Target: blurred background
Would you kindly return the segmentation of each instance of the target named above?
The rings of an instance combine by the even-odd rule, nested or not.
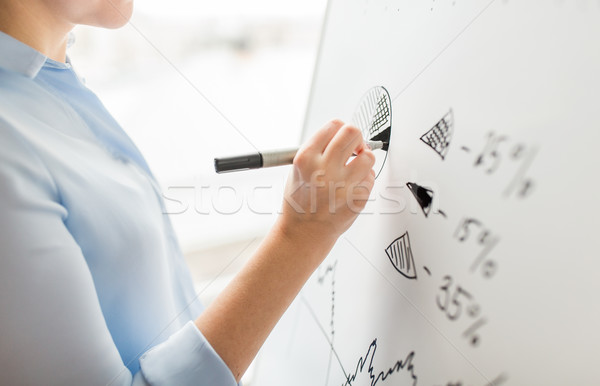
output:
[[[119,30],[104,30],[82,26],[74,29],[75,41],[68,53],[76,71],[97,94],[142,151],[160,183],[167,208],[187,260],[192,270],[197,291],[205,304],[209,304],[256,248],[274,220],[280,208],[283,188],[289,167],[220,175],[214,174],[213,157],[299,146],[303,123],[327,0],[282,1],[266,0],[247,1],[235,0],[208,1],[204,0],[139,0],[130,23]],[[245,385],[252,385],[252,367],[244,378]]]

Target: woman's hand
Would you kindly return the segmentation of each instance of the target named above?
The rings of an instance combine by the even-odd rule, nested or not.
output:
[[[295,157],[293,169],[286,188],[282,215],[253,256],[227,287],[196,321],[196,325],[231,370],[236,380],[240,379],[272,329],[316,268],[327,255],[337,239],[352,223],[366,204],[374,182],[374,155],[366,148],[359,129],[333,120],[314,135]],[[352,154],[358,155],[348,163]]]
[[[334,119],[316,133],[298,152],[286,187],[281,221],[281,225],[286,233],[300,233],[313,242],[323,241],[327,243],[333,242],[345,231],[349,228],[366,204],[374,183],[375,174],[372,168],[375,161],[374,155],[366,145],[359,129]],[[357,156],[349,161],[353,154]]]

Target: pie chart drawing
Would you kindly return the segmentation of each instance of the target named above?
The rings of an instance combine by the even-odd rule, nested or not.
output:
[[[386,88],[382,86],[375,86],[367,91],[361,99],[353,115],[352,121],[361,131],[365,141],[380,141],[384,142],[383,148],[379,150],[374,150],[376,161],[373,169],[378,177],[386,161],[391,134],[392,122],[392,107],[390,95]]]

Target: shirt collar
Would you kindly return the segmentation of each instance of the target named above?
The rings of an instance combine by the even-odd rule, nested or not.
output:
[[[35,78],[43,66],[47,59],[47,57],[31,47],[0,31],[0,52],[2,53],[0,56],[0,67],[10,71],[16,72],[31,78]]]

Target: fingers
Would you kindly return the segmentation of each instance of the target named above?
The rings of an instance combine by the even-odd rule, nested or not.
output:
[[[366,197],[367,199],[374,185],[375,179],[375,173],[371,168],[371,172],[368,173],[361,182],[360,182],[356,185],[362,187],[366,188]]]
[[[330,160],[340,165],[345,165],[347,161],[354,153],[359,154],[367,148],[364,142],[361,131],[353,125],[345,125],[339,129],[325,150],[324,155],[326,157]]]
[[[375,156],[371,150],[366,148],[359,153],[347,166],[349,172],[353,180],[357,180],[359,181],[370,176],[375,177],[375,173],[373,169],[372,169],[375,163]]]
[[[351,194],[347,203],[350,209],[355,213],[360,213],[364,208],[369,200],[370,195],[374,185],[375,177],[375,172],[370,168],[370,172],[366,174],[363,180],[353,186]]]
[[[324,161],[330,165],[337,165],[337,167],[343,167],[348,166],[347,173],[352,181],[361,181],[370,173],[375,173],[371,170],[375,162],[375,157],[371,150],[365,144],[360,130],[354,126],[350,125],[345,125],[341,120],[332,120],[316,133],[306,144],[304,151],[300,151],[293,162],[298,165],[310,163],[314,152],[322,153],[325,157]],[[355,154],[357,156],[348,163],[348,159]]]
[[[306,149],[310,149],[322,154],[328,146],[332,139],[344,124],[342,121],[335,119],[326,124],[326,125],[314,134],[308,141],[306,145]]]
[[[374,185],[375,177],[375,171],[372,169],[375,161],[375,157],[371,150],[366,149],[360,152],[347,166],[350,181],[358,181],[354,186],[352,190],[352,198],[348,203],[351,210],[355,213],[359,213],[365,206],[368,201],[371,192]]]

